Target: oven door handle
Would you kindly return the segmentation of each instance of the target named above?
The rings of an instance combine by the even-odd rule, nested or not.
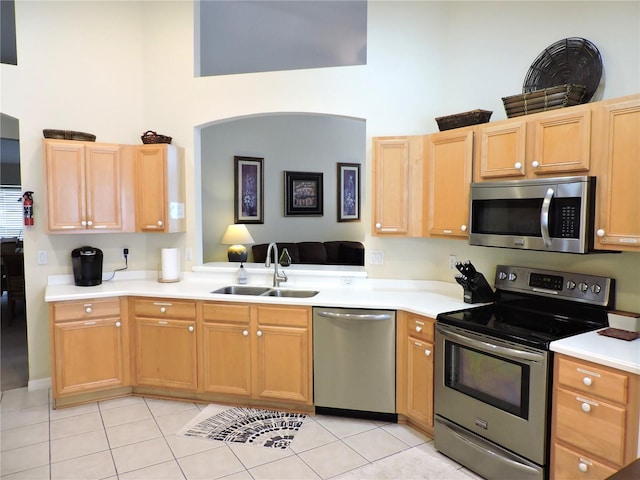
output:
[[[544,356],[540,354],[503,346],[492,344],[488,342],[473,338],[446,330],[441,325],[437,325],[436,328],[442,334],[444,338],[470,347],[481,348],[488,352],[502,355],[512,359],[516,359],[524,361],[540,363],[544,361]]]
[[[551,244],[551,239],[549,233],[549,215],[550,207],[553,196],[555,192],[552,188],[549,188],[546,193],[542,204],[540,218],[540,222],[542,238],[545,246],[550,248]]]

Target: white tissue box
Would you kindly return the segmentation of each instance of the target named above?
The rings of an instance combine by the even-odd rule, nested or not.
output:
[[[608,321],[610,327],[634,332],[640,332],[640,313],[636,313],[619,311],[609,311],[608,314]]]

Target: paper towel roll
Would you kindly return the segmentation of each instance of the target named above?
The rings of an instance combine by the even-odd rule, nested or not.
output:
[[[161,273],[160,280],[165,282],[169,281],[175,281],[179,280],[178,255],[178,248],[163,248],[161,252]]]

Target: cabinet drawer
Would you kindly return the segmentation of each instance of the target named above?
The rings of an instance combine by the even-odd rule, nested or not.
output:
[[[288,326],[294,326],[307,327],[309,324],[311,313],[310,308],[294,308],[257,306],[258,316],[258,323],[261,325]]]
[[[54,321],[61,321],[76,320],[90,318],[96,318],[110,316],[120,316],[120,301],[117,297],[112,299],[91,300],[68,302],[53,303]]]
[[[249,323],[250,319],[250,307],[247,305],[236,305],[213,303],[203,303],[203,317],[204,321],[218,321],[234,323]]]
[[[596,396],[623,404],[627,404],[627,396],[628,376],[621,373],[615,373],[597,366],[574,361],[564,358],[559,358],[559,370],[558,381],[560,384],[585,393],[591,396]]]
[[[434,341],[434,326],[435,322],[432,320],[424,317],[412,315],[407,315],[407,330],[406,334],[412,337],[431,343]]]
[[[578,392],[573,392],[557,388],[555,420],[556,424],[556,438],[568,443],[616,464],[622,466],[624,457],[624,449],[626,410],[583,395]]]
[[[577,453],[558,444],[554,444],[554,453],[553,476],[554,480],[573,480],[577,479],[584,480],[601,480],[607,478],[613,474],[615,470],[589,457]]]
[[[134,312],[135,316],[179,318],[188,319],[195,319],[196,315],[196,311],[195,302],[167,300],[134,300]]]

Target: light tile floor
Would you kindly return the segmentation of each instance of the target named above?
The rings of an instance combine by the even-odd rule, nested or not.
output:
[[[0,404],[1,438],[1,459],[0,477],[5,480],[24,479],[109,479],[131,480],[136,479],[227,479],[231,480],[294,479],[333,479],[337,480],[398,479],[470,480],[480,478],[434,450],[430,439],[403,425],[325,416],[308,416],[288,450],[277,450],[256,446],[232,445],[222,442],[177,436],[176,432],[200,412],[205,405],[137,397],[130,397],[56,410],[50,408],[50,394],[48,390],[28,391],[22,388],[3,392]],[[221,411],[230,407],[219,405]]]

